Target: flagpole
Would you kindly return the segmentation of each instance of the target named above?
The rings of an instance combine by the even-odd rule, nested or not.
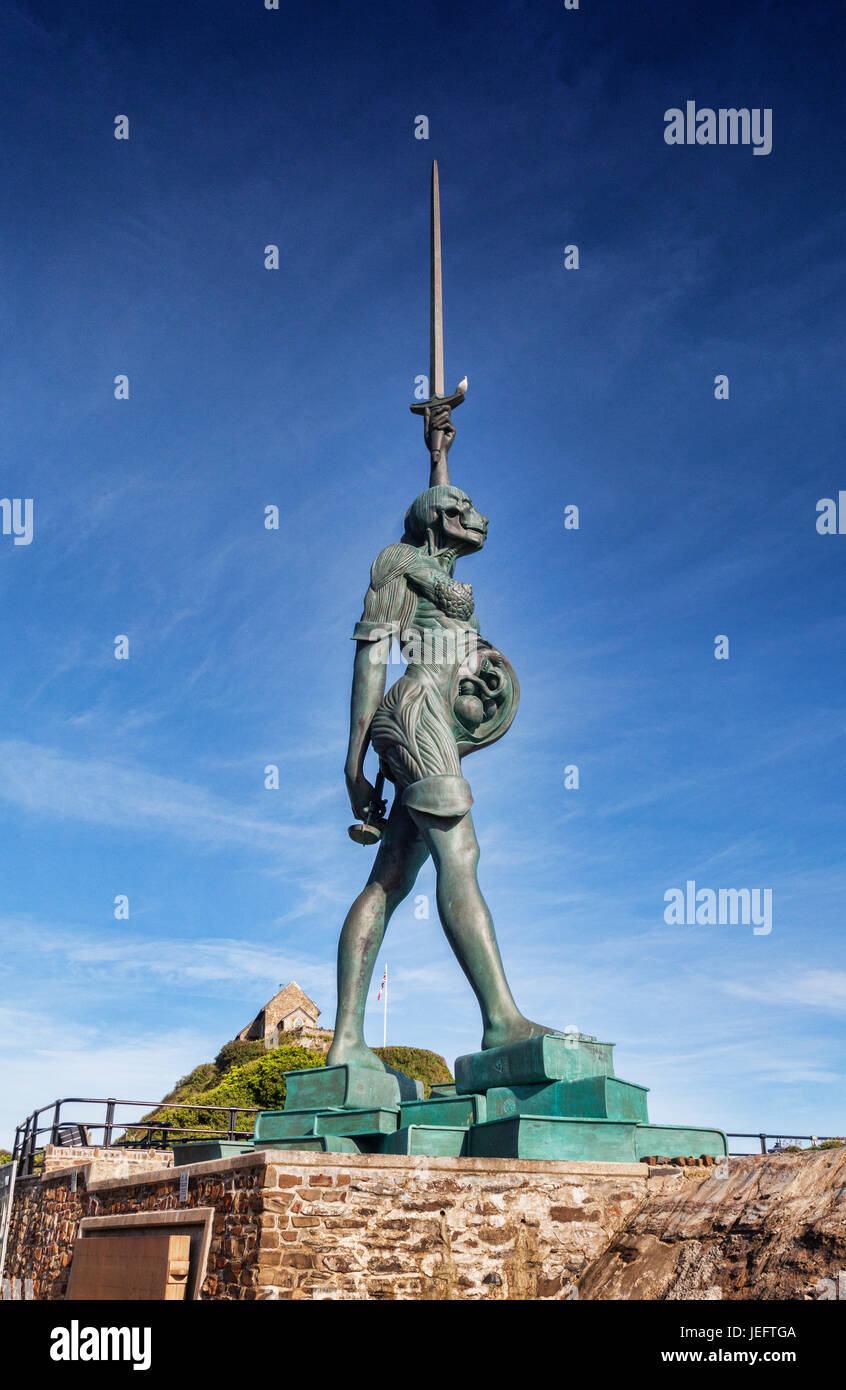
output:
[[[384,1001],[383,1024],[383,1048],[386,1047],[387,1027],[387,1011],[388,989],[388,981],[387,964],[386,962],[384,974]]]

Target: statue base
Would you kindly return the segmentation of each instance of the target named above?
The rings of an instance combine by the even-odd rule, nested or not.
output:
[[[286,1074],[286,1109],[258,1114],[254,1140],[255,1148],[497,1158],[631,1162],[653,1157],[723,1159],[728,1153],[726,1136],[720,1129],[650,1124],[647,1114],[647,1088],[614,1076],[611,1044],[583,1034],[549,1034],[457,1058],[454,1085],[434,1086],[429,1100],[421,1099],[421,1085],[397,1074],[337,1065]]]

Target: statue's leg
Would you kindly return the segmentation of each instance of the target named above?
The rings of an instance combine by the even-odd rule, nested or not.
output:
[[[470,811],[458,816],[445,816],[412,809],[411,815],[419,827],[435,863],[437,874],[437,904],[445,934],[478,999],[483,1019],[483,1050],[556,1030],[526,1020],[516,1005],[506,978],[490,912],[478,884],[477,871],[479,848]]]
[[[383,1064],[365,1044],[363,1030],[365,1006],[375,963],[392,913],[411,891],[429,852],[423,837],[397,796],[377,851],[374,867],[366,885],[348,912],[340,936],[338,952],[338,1001],[334,1038],[327,1056],[327,1065],[349,1064],[383,1070]]]

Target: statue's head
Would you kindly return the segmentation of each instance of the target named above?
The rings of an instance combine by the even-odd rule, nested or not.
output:
[[[457,487],[442,484],[429,488],[418,496],[406,514],[404,540],[419,546],[429,539],[435,549],[453,548],[458,554],[467,554],[481,549],[486,539],[488,520],[475,509],[469,497]]]

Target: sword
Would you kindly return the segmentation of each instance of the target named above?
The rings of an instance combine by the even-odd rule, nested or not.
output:
[[[433,161],[431,180],[430,219],[430,249],[429,384],[430,396],[427,401],[411,403],[411,412],[423,416],[425,441],[430,453],[431,466],[430,485],[449,484],[447,452],[443,447],[444,430],[451,422],[451,411],[463,402],[468,383],[465,377],[450,397],[444,394],[443,292],[442,283],[442,253],[439,178],[437,161]]]

